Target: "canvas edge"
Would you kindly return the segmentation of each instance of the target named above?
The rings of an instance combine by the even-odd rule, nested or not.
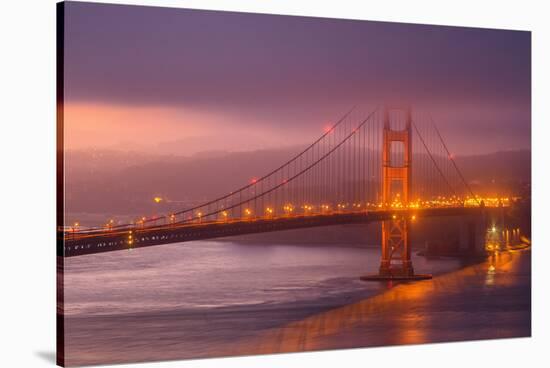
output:
[[[56,355],[56,364],[60,366],[65,366],[65,354],[64,301],[64,270],[63,247],[63,234],[59,231],[64,225],[64,114],[64,64],[65,2],[58,2],[56,5],[56,244]]]

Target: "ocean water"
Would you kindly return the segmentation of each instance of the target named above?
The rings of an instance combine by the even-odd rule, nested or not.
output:
[[[241,339],[253,338],[267,329],[275,328],[328,310],[359,301],[387,290],[393,284],[359,281],[359,275],[376,272],[379,264],[380,251],[378,247],[356,247],[344,245],[301,246],[280,244],[244,244],[222,241],[196,241],[133,250],[66,258],[64,275],[66,364],[77,365],[208,357],[226,355],[226,347]],[[457,259],[430,259],[414,256],[415,272],[439,274],[459,269],[462,265]]]
[[[327,305],[338,304],[341,298],[354,299],[379,291],[382,286],[378,283],[370,283],[359,280],[360,275],[376,272],[379,265],[380,249],[352,247],[343,245],[325,246],[263,245],[240,244],[233,242],[198,241],[70,258],[65,259],[65,316],[92,316],[175,310],[180,309],[207,309],[225,307],[240,307],[292,303],[319,305],[324,300]],[[454,259],[442,259],[426,261],[423,257],[414,257],[414,264],[417,272],[442,273],[459,267],[460,263]]]

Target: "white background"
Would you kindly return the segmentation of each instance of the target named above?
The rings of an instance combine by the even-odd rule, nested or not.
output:
[[[0,148],[1,152],[0,179],[0,357],[0,367],[41,367],[54,365],[55,350],[55,0],[1,1],[0,10]],[[547,1],[436,1],[419,0],[405,1],[310,1],[302,0],[160,1],[114,1],[109,2],[314,16],[528,30],[532,30],[533,60],[533,213],[533,338],[382,348],[358,349],[324,352],[170,362],[138,365],[142,367],[300,367],[312,365],[322,367],[392,367],[397,365],[427,367],[497,367],[548,366],[549,334],[549,293],[550,244],[544,207],[548,207],[550,144],[549,118],[550,92],[549,87],[550,51],[550,10],[544,8]]]

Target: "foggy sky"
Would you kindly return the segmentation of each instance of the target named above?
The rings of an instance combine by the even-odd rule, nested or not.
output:
[[[459,154],[530,148],[531,37],[529,32],[298,17],[68,2],[65,15],[65,113],[66,143],[68,148],[113,147],[146,151],[165,146],[180,147],[183,154],[191,153],[210,138],[220,150],[246,150],[304,143],[314,140],[328,122],[335,120],[354,104],[410,104],[416,109],[429,110],[454,151]]]

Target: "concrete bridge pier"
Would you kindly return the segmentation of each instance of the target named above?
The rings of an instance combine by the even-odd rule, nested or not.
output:
[[[486,239],[489,228],[487,215],[484,212],[483,214],[466,216],[462,222],[461,220],[459,231],[459,253],[473,255],[484,255],[486,248]]]

